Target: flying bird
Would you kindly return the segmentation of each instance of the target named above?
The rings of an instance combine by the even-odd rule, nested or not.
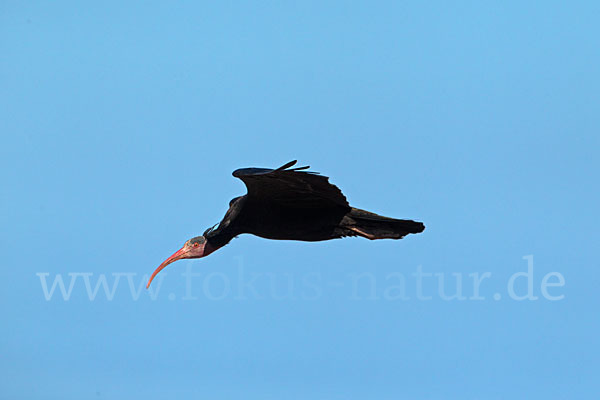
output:
[[[226,245],[236,236],[245,233],[252,234],[266,239],[310,241],[321,241],[351,236],[360,236],[371,240],[382,239],[400,239],[409,234],[422,232],[425,228],[423,223],[410,220],[388,218],[371,212],[351,207],[340,189],[328,181],[328,177],[307,170],[309,166],[290,168],[296,164],[295,159],[276,169],[254,168],[237,169],[232,175],[242,180],[247,188],[247,194],[235,198],[230,201],[228,210],[220,223],[206,230],[203,234],[186,241],[183,247],[166,260],[154,271],[147,284],[147,288],[158,273],[168,265],[178,260],[204,257]]]

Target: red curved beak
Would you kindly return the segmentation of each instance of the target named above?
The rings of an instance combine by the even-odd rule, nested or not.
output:
[[[151,276],[146,286],[147,290],[148,289],[152,281],[158,273],[168,265],[178,260],[183,259],[200,258],[206,256],[217,249],[206,242],[196,247],[190,246],[187,243],[179,250],[172,255],[161,264],[156,269]]]
[[[186,250],[186,246],[184,246],[163,262],[159,266],[152,274],[146,286],[146,289],[148,289],[152,281],[158,273],[168,265],[178,260],[185,258]]]

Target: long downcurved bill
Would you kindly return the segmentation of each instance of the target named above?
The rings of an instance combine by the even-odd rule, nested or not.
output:
[[[188,249],[184,246],[167,259],[161,264],[159,266],[153,273],[150,278],[146,286],[146,289],[148,289],[152,281],[158,273],[168,265],[178,260],[185,258],[188,252]]]

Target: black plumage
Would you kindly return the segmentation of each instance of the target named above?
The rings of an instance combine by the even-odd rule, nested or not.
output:
[[[351,236],[359,236],[371,239],[399,239],[410,233],[419,233],[425,229],[422,223],[409,220],[388,218],[350,206],[346,198],[338,187],[330,183],[327,177],[314,172],[306,171],[309,167],[290,168],[297,162],[292,161],[276,169],[252,168],[239,169],[233,172],[233,176],[243,180],[249,193],[231,200],[229,209],[217,228],[207,231],[205,235],[208,242],[220,247],[239,234],[247,233],[268,239],[314,241],[319,241]]]

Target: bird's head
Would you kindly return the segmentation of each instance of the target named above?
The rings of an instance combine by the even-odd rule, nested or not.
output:
[[[204,257],[216,250],[218,247],[213,246],[206,240],[205,236],[198,236],[186,241],[182,248],[176,252],[162,263],[152,274],[147,284],[146,288],[148,288],[156,275],[169,264],[181,259],[191,259]]]

